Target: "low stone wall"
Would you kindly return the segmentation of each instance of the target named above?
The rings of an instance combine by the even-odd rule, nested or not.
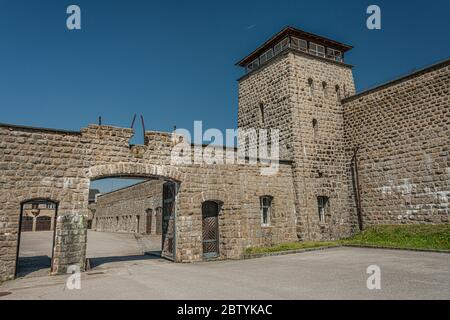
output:
[[[170,181],[176,181],[180,187],[177,195],[175,225],[175,262],[203,261],[202,242],[202,203],[209,200],[222,201],[223,205],[219,218],[220,259],[239,259],[246,247],[269,243],[296,241],[294,195],[292,189],[292,171],[290,163],[281,163],[279,172],[272,176],[261,175],[261,164],[197,165],[171,165],[171,153],[175,140],[170,133],[146,132],[145,145],[131,146],[129,141],[133,134],[133,130],[108,126],[90,125],[78,132],[6,125],[0,125],[0,279],[13,279],[16,266],[17,246],[21,203],[35,199],[48,199],[58,204],[58,214],[53,262],[53,273],[65,273],[69,266],[76,265],[84,269],[86,253],[87,221],[90,214],[88,198],[90,181],[111,177],[138,177],[150,179],[161,178]],[[274,197],[274,215],[268,228],[262,228],[259,197],[269,195]]]

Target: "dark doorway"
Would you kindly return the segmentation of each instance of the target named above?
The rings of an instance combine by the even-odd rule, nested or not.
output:
[[[45,199],[33,199],[21,203],[19,231],[17,248],[16,269],[15,273],[16,277],[31,276],[37,276],[46,275],[50,273],[52,269],[53,255],[53,250],[55,242],[55,234],[58,204],[57,202]]]
[[[32,232],[33,230],[33,224],[34,218],[30,216],[26,216],[22,218],[22,226],[21,231],[24,232]]]
[[[162,217],[163,215],[162,224],[162,256],[166,258],[171,260],[175,260],[174,254],[175,230],[176,199],[177,187],[176,183],[170,182],[166,182],[163,186],[163,210]]]
[[[45,216],[41,216],[43,217],[37,217],[36,220],[36,231],[50,231],[51,229],[51,217]]]
[[[219,255],[219,226],[218,219],[220,208],[220,203],[213,201],[207,201],[202,204],[202,225],[203,247],[203,257],[207,259],[217,258]]]
[[[100,191],[89,205],[94,223],[92,230],[88,230],[87,241],[87,250],[86,254],[88,267],[93,268],[109,265],[122,261],[159,258],[163,257],[173,260],[175,254],[174,233],[175,195],[177,189],[175,183],[169,181],[162,177],[143,177],[122,176],[118,177],[105,177],[101,179],[91,181],[90,189]],[[162,206],[164,202],[166,207],[166,236],[162,237]]]
[[[112,176],[91,181],[89,194],[93,194],[95,190],[95,197],[87,204],[90,211],[90,217],[94,222],[93,226],[87,233],[87,245],[86,256],[88,269],[93,269],[99,267],[106,267],[119,262],[128,261],[151,259],[150,253],[161,253],[161,239],[153,239],[146,237],[147,225],[147,216],[146,209],[150,203],[157,201],[152,199],[158,196],[157,203],[160,203],[162,196],[162,183],[155,179],[143,177],[123,176]],[[148,190],[154,190],[155,194],[148,194]]]

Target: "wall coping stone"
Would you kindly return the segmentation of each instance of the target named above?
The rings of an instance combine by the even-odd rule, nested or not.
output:
[[[366,90],[349,97],[347,97],[341,100],[342,104],[345,104],[352,101],[375,92],[388,88],[401,83],[415,78],[442,68],[444,68],[450,65],[450,58],[447,59],[414,72],[389,81],[385,83]]]

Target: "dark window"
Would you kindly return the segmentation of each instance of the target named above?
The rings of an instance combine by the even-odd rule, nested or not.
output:
[[[336,50],[331,48],[327,48],[327,58],[328,58],[335,61],[339,62],[343,62],[343,59],[341,51]]]
[[[262,226],[270,226],[271,213],[272,209],[272,205],[273,197],[269,196],[263,196],[261,197],[260,198],[260,202],[261,220]]]
[[[328,213],[329,199],[328,197],[324,196],[319,196],[318,199],[318,203],[319,219],[320,223],[326,223],[326,217]]]
[[[328,93],[327,84],[324,80],[322,83],[322,86],[325,98],[326,97],[328,97]]]
[[[336,85],[335,88],[338,100],[339,101],[341,100],[341,96],[340,89],[339,85]]]
[[[264,104],[262,103],[260,103],[259,106],[260,109],[261,121],[263,125],[265,122],[264,108]]]
[[[316,138],[318,131],[318,123],[317,119],[313,119],[312,122],[313,130],[314,138]]]
[[[203,216],[209,217],[213,217],[218,215],[220,206],[218,202],[212,201],[207,201],[202,204],[202,212]]]
[[[310,92],[310,95],[313,96],[314,92],[314,82],[312,78],[309,78],[308,80],[308,84]]]
[[[247,72],[250,72],[255,69],[258,68],[260,63],[259,62],[259,58],[256,59],[247,65]]]

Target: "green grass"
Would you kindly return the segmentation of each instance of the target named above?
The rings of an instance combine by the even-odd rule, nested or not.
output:
[[[342,244],[377,246],[412,249],[450,250],[450,224],[446,224],[444,225],[404,225],[396,226],[392,225],[378,226],[374,226],[369,228],[363,232],[352,237],[341,241]]]
[[[246,249],[245,255],[271,253],[332,246],[341,245],[372,246],[411,249],[446,250],[450,250],[450,224],[443,225],[404,225],[394,226],[389,225],[368,227],[365,231],[350,238],[338,241],[316,242],[310,242],[312,241],[287,243],[269,247],[255,247]]]

